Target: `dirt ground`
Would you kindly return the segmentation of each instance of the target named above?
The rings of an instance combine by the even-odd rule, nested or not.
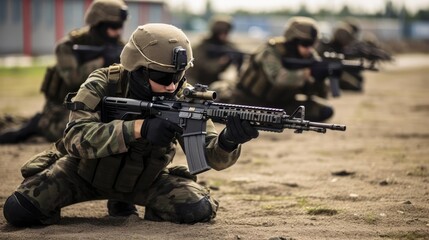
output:
[[[237,164],[221,172],[211,171],[199,175],[199,181],[210,188],[213,196],[221,202],[216,219],[211,222],[191,225],[151,222],[140,218],[114,219],[107,216],[106,201],[99,201],[77,204],[63,209],[61,223],[51,226],[20,229],[8,225],[0,213],[0,239],[186,239],[382,239],[429,239],[429,125],[429,80],[428,76],[429,55],[398,55],[394,64],[384,66],[382,71],[377,73],[365,73],[367,79],[364,94],[344,93],[340,99],[329,99],[335,109],[335,116],[330,122],[347,124],[347,132],[293,134],[292,130],[281,133],[262,133],[259,138],[243,146],[242,155]],[[19,171],[21,165],[31,156],[46,148],[49,144],[39,143],[0,146],[0,210],[6,199],[22,180]],[[17,112],[28,116],[43,105],[43,97],[37,94],[24,99],[11,96],[0,96],[0,110],[13,106]],[[173,164],[185,164],[184,154],[180,152]],[[140,217],[144,212],[144,208],[140,207]],[[0,79],[5,84],[8,79]]]

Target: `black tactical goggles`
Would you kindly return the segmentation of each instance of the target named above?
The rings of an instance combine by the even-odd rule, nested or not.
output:
[[[141,71],[148,73],[149,79],[159,84],[166,86],[168,86],[172,83],[176,84],[180,81],[183,76],[183,71],[180,71],[175,73],[171,73],[163,72],[151,69],[142,68]]]
[[[107,28],[113,29],[115,30],[123,28],[124,23],[122,22],[106,22],[104,23]]]
[[[297,44],[298,42],[298,46],[299,45],[306,47],[310,47],[314,45],[315,41],[311,40],[298,40]]]

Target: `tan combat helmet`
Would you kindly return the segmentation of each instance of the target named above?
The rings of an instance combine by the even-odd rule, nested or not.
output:
[[[353,30],[351,26],[347,24],[343,23],[340,23],[333,33],[333,42],[335,42],[339,44],[344,47],[345,46],[351,43],[357,39],[353,33]]]
[[[285,37],[287,42],[293,41],[294,40],[298,40],[312,42],[314,43],[317,39],[318,35],[318,30],[316,21],[314,19],[306,17],[292,17],[288,22],[286,25],[284,36]]]
[[[192,66],[193,56],[190,42],[182,30],[172,25],[157,23],[141,25],[133,32],[123,50],[120,57],[121,63],[126,70],[131,71],[135,70],[141,67],[158,71],[170,73],[184,73],[185,70]]]
[[[224,15],[220,15],[213,17],[210,22],[210,30],[212,35],[217,35],[221,33],[228,33],[232,30],[233,26],[232,23],[232,19],[230,16]]]
[[[91,26],[95,26],[102,22],[124,22],[127,18],[128,13],[127,6],[122,0],[94,0],[86,12],[85,17],[85,23]]]
[[[348,17],[344,19],[343,18],[343,23],[347,25],[351,28],[353,35],[357,38],[361,30],[361,28],[359,22],[356,18],[352,17]]]

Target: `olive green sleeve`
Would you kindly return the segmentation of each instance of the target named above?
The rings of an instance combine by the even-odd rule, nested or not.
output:
[[[284,68],[281,62],[281,57],[273,48],[268,46],[258,53],[255,57],[255,61],[261,65],[264,72],[267,78],[273,85],[278,87],[283,88],[297,89],[303,87],[310,75],[309,73],[310,69],[306,68],[296,70],[292,70]]]
[[[74,53],[73,52],[71,43],[68,40],[57,45],[55,52],[57,62],[56,67],[58,72],[67,85],[72,89],[77,89],[86,79],[90,73],[99,68],[103,66],[104,62],[103,58],[101,57],[88,61],[82,64],[79,63]]]
[[[95,71],[89,76],[87,81],[82,85],[73,101],[84,103],[86,110],[71,111],[69,120],[64,137],[64,143],[68,153],[75,157],[89,159],[105,157],[110,155],[122,153],[128,151],[128,143],[135,140],[134,133],[134,121],[113,120],[113,121],[106,123],[101,122],[99,105],[102,97],[106,95],[106,90],[107,86],[106,79],[107,69],[101,69]]]
[[[209,54],[209,49],[210,45],[204,42],[200,44],[202,45],[197,46],[195,50],[193,51],[195,60],[195,67],[194,65],[195,71],[197,71],[203,73],[206,75],[217,75],[221,73],[226,70],[226,69],[230,64],[230,62],[223,64],[220,63],[220,58],[218,57],[210,57]]]

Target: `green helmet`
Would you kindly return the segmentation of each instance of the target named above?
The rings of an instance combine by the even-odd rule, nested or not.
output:
[[[294,40],[298,40],[312,42],[314,43],[317,39],[318,31],[317,24],[315,20],[311,18],[305,17],[294,17],[290,19],[286,25],[286,28],[284,33],[284,37],[285,37],[287,42],[293,41]]]
[[[94,0],[86,12],[85,17],[85,23],[91,26],[95,26],[102,22],[124,22],[127,18],[128,13],[127,6],[122,0]]]
[[[214,17],[213,17],[210,22],[210,30],[213,36],[221,33],[226,33],[230,32],[233,27],[231,17],[224,15],[219,15]]]
[[[189,40],[182,30],[172,25],[157,23],[141,25],[132,33],[120,56],[121,63],[126,70],[131,71],[135,70],[141,67],[158,71],[170,73],[175,73],[182,72],[192,66],[193,57],[191,45]]]
[[[355,36],[353,33],[353,29],[348,25],[344,23],[341,23],[335,30],[333,36],[333,42],[335,42],[339,44],[344,47],[345,46],[356,40]]]

